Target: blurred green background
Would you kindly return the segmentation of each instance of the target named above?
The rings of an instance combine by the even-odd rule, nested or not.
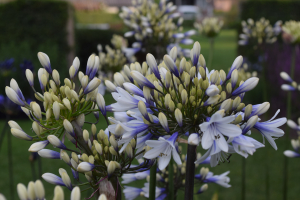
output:
[[[73,5],[64,1],[34,1],[24,0],[0,4],[0,61],[11,57],[15,59],[14,67],[18,69],[20,63],[25,59],[29,60],[33,63],[36,72],[41,67],[36,56],[38,51],[42,51],[48,54],[51,60],[52,68],[59,70],[61,77],[67,73],[74,56],[78,56],[81,62],[81,70],[84,70],[88,56],[92,53],[97,53],[97,44],[105,45],[110,43],[111,35],[116,33],[121,35],[127,30],[117,12],[111,11],[101,3],[94,9],[87,9],[81,4]],[[241,53],[249,54],[237,46],[240,21],[249,17],[257,19],[263,16],[272,18],[272,24],[278,19],[299,19],[300,5],[298,1],[281,1],[277,3],[260,1],[262,4],[257,3],[258,1],[247,1],[240,7],[240,1],[233,1],[231,9],[227,11],[215,10],[215,15],[222,17],[225,22],[225,28],[216,39],[213,62],[209,69],[222,69],[227,71],[236,57]],[[266,185],[269,184],[269,199],[276,200],[282,199],[283,165],[283,152],[289,142],[290,135],[276,141],[279,150],[275,151],[267,142],[265,148],[260,149],[246,160],[246,199],[252,199],[263,200],[267,198]],[[29,158],[30,154],[27,150],[32,142],[26,142],[12,137],[13,173],[14,189],[19,182],[26,184],[31,180],[37,179],[40,173],[48,172],[58,174],[58,168],[68,168],[64,162],[57,160],[42,159],[41,169],[39,169],[38,161],[30,162]],[[231,188],[224,188],[215,184],[209,184],[208,191],[200,195],[196,195],[194,199],[211,199],[216,192],[219,200],[230,199],[241,199],[242,165],[243,158],[238,155],[233,155],[228,163],[223,163],[216,167],[209,170],[217,175],[229,170]],[[4,138],[0,151],[0,192],[10,199],[10,191],[7,154],[8,155],[7,135],[10,134],[9,129]],[[300,162],[296,159],[289,159],[288,172],[288,199],[298,199],[300,173],[298,173]],[[28,96],[31,94],[29,86],[24,76],[17,71],[10,75],[17,80],[24,94]],[[201,43],[201,52],[207,59],[209,55],[209,41],[204,36],[196,35],[191,38]],[[245,98],[257,102],[262,102],[261,83]],[[20,119],[20,113],[10,118],[16,119],[25,132],[31,133],[31,122],[25,119]],[[53,190],[54,186],[43,181],[48,199],[52,199]],[[106,30],[96,29],[90,29],[89,24],[108,24],[110,28]],[[5,113],[0,113],[0,131],[5,127]],[[0,94],[4,94],[5,78],[0,76]],[[112,103],[113,99],[110,94],[105,94],[106,104]],[[106,127],[105,121],[101,120],[97,126],[98,130]],[[260,134],[253,132],[253,137],[262,143],[262,138]],[[186,31],[191,28],[192,22],[186,21],[185,26]],[[177,200],[183,199],[183,192],[179,191]],[[142,182],[137,182],[129,185],[140,187]],[[275,11],[282,8],[282,14]],[[65,192],[67,200],[70,192]],[[269,111],[268,115],[272,116],[274,112]],[[91,122],[94,116],[89,116]],[[86,192],[86,197],[92,192]],[[31,171],[34,164],[34,173]],[[15,192],[15,200],[18,193]],[[196,173],[200,173],[198,168]]]

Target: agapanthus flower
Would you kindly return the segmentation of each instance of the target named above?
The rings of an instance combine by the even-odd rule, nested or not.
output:
[[[282,36],[283,40],[287,43],[294,44],[299,44],[300,40],[300,33],[299,29],[300,27],[300,23],[299,21],[291,20],[290,21],[286,21],[282,26]]]
[[[278,34],[280,33],[280,22],[277,22],[273,28],[270,23],[268,19],[262,18],[258,21],[254,21],[254,20],[250,18],[246,21],[242,21],[242,29],[243,33],[239,36],[240,38],[239,45],[246,45],[252,42],[259,45],[263,43],[272,43],[276,42]]]
[[[150,53],[155,54],[156,52],[162,55],[167,52],[167,48],[169,45],[173,46],[179,44],[192,44],[193,41],[189,37],[195,34],[194,30],[183,32],[182,24],[183,22],[183,18],[179,18],[176,24],[175,19],[181,16],[176,11],[176,6],[170,2],[168,3],[164,0],[163,0],[158,3],[153,2],[155,1],[142,0],[137,2],[133,1],[133,5],[131,8],[127,7],[122,7],[122,10],[119,16],[122,18],[126,26],[131,29],[123,35],[126,37],[134,37],[135,41],[132,47],[138,49],[146,53]],[[184,55],[185,49],[183,49],[179,55]]]
[[[159,168],[162,169],[167,166],[171,156],[171,149],[176,152],[174,144],[185,137],[195,133],[199,135],[197,140],[207,152],[195,163],[199,164],[210,156],[211,165],[216,166],[219,162],[227,159],[231,153],[237,153],[233,148],[239,146],[241,155],[250,154],[263,145],[240,134],[248,133],[253,127],[259,130],[269,139],[273,136],[279,137],[283,135],[283,131],[277,127],[285,123],[285,119],[265,122],[257,122],[258,117],[267,111],[270,106],[268,102],[252,106],[242,103],[243,97],[247,91],[252,90],[258,83],[258,78],[252,77],[244,81],[238,81],[236,70],[240,68],[242,61],[241,55],[234,61],[228,75],[222,70],[208,70],[203,55],[200,55],[200,43],[195,43],[190,55],[192,60],[187,62],[185,57],[178,62],[173,62],[176,57],[176,47],[170,51],[170,55],[165,55],[163,62],[158,63],[151,54],[147,54],[147,64],[143,62],[143,69],[140,65],[132,64],[124,67],[123,78],[119,75],[114,77],[123,81],[115,80],[116,84],[109,83],[113,91],[112,95],[117,102],[107,106],[107,110],[114,111],[115,118],[110,119],[113,124],[109,126],[109,130],[119,138],[119,144],[129,144],[130,140],[136,137],[139,142],[143,137],[143,144],[153,148],[143,156],[149,159],[159,158]],[[275,125],[277,130],[270,128],[271,132],[265,129]],[[172,154],[175,162],[178,154]],[[169,138],[173,139],[171,143],[168,142]],[[243,143],[239,138],[246,139]],[[198,145],[194,143],[190,145]],[[166,153],[166,149],[170,152]]]
[[[219,33],[224,23],[223,20],[221,20],[216,17],[206,17],[200,22],[202,23],[196,23],[194,24],[195,28],[197,28],[200,33],[209,38],[213,38],[217,36]]]

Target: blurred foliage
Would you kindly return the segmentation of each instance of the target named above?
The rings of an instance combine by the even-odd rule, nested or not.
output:
[[[14,58],[15,60],[14,65],[15,71],[12,75],[17,81],[25,96],[30,97],[31,95],[31,91],[24,74],[21,74],[20,65],[24,60],[28,60],[32,62],[36,72],[41,66],[37,58],[37,52],[41,51],[47,53],[50,58],[53,68],[61,68],[60,73],[67,73],[66,60],[66,56],[69,51],[66,38],[66,26],[68,18],[68,11],[69,7],[68,3],[60,1],[43,1],[23,0],[21,1],[15,1],[0,5],[0,61],[10,58]],[[0,77],[0,94],[4,94],[4,88],[5,82],[3,77]],[[38,83],[37,78],[35,76],[36,84]],[[9,79],[12,77],[6,77]]]
[[[97,45],[100,44],[104,47],[107,45],[111,46],[111,41],[112,37],[114,34],[123,35],[123,33],[122,32],[118,32],[114,30],[106,30],[86,29],[77,29],[76,32],[76,55],[79,59],[81,62],[81,66],[80,71],[85,71],[86,64],[89,56],[93,53],[94,53],[98,55]]]

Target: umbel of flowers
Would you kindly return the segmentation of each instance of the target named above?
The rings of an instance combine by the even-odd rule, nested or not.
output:
[[[29,182],[27,188],[24,184],[20,183],[17,186],[17,190],[18,196],[20,200],[35,200],[37,199],[41,200],[45,200],[45,190],[43,185],[41,181],[39,180],[38,180],[34,182],[32,181]],[[56,200],[64,200],[64,192],[61,186],[57,185],[54,189],[53,195],[53,199]],[[81,200],[81,195],[80,188],[75,186],[72,190],[70,197],[70,200]],[[106,196],[103,194],[101,194],[98,199],[99,200],[107,200]],[[6,198],[0,192],[0,200],[6,200]]]
[[[140,196],[144,197],[149,198],[149,180],[150,170],[146,170],[148,171],[141,172],[134,174],[124,174],[122,177],[123,181],[122,181],[125,186],[123,192],[127,200],[132,200]],[[230,178],[228,177],[229,171],[226,172],[220,175],[215,175],[211,172],[207,169],[209,168],[201,167],[198,174],[195,175],[195,185],[199,188],[195,194],[201,194],[207,190],[209,183],[215,183],[223,187],[228,188],[232,186],[229,184]],[[169,172],[168,168],[161,170],[157,169],[156,178],[157,176],[156,199],[168,199],[170,193],[168,190],[170,182],[169,179]],[[181,156],[182,165],[174,165],[174,179],[173,177],[174,183],[174,188],[176,194],[178,190],[184,189],[185,183],[186,166],[186,162],[185,155]],[[124,184],[128,184],[138,180],[146,180],[144,187],[140,188],[128,186]],[[201,153],[197,153],[197,157],[201,157]],[[200,164],[207,164],[207,161],[206,161]]]
[[[138,152],[146,148],[148,151],[142,156],[147,159],[158,159],[158,169],[164,170],[172,158],[178,165],[182,164],[178,149],[178,143],[188,143],[185,185],[185,199],[193,199],[194,171],[195,165],[210,157],[211,166],[215,166],[220,162],[227,161],[232,153],[237,153],[245,157],[253,154],[256,149],[265,146],[249,136],[252,128],[258,130],[276,150],[277,148],[274,139],[283,136],[284,132],[278,127],[286,123],[286,118],[274,119],[279,111],[268,121],[263,122],[259,117],[269,109],[270,104],[266,102],[256,105],[242,103],[245,93],[254,88],[260,79],[254,77],[238,82],[238,69],[241,65],[243,60],[241,56],[236,58],[227,74],[222,70],[208,70],[204,57],[200,53],[200,44],[196,41],[190,54],[190,62],[185,58],[177,60],[177,51],[175,46],[168,55],[164,55],[162,63],[157,63],[153,55],[147,53],[147,64],[143,62],[143,69],[134,64],[124,67],[124,72],[115,77],[115,84],[106,80],[106,87],[111,91],[116,102],[106,107],[106,111],[114,111],[114,117],[108,118],[112,124],[108,126],[108,130],[117,137],[118,145],[123,145],[118,153],[122,153],[131,143],[132,139],[136,139]],[[199,144],[206,152],[202,157],[196,160],[196,148]]]
[[[72,65],[69,70],[70,78],[64,78],[63,83],[57,70],[51,68],[50,59],[46,54],[39,52],[38,57],[43,67],[38,70],[38,77],[40,85],[40,93],[34,87],[34,77],[32,72],[28,68],[26,71],[26,76],[30,85],[34,91],[37,102],[34,101],[27,103],[16,81],[12,79],[9,86],[5,88],[7,96],[20,107],[32,122],[32,129],[35,135],[27,133],[14,121],[9,121],[11,132],[17,138],[34,142],[29,149],[30,152],[37,152],[42,157],[50,159],[60,159],[66,163],[67,169],[59,169],[60,177],[54,174],[48,173],[43,174],[43,179],[50,183],[57,185],[64,186],[71,190],[76,186],[80,185],[85,187],[88,186],[95,190],[90,196],[98,196],[103,193],[110,199],[121,198],[121,188],[118,179],[124,173],[132,173],[149,169],[152,164],[152,160],[147,160],[139,166],[130,167],[133,160],[136,156],[144,153],[144,149],[136,152],[137,146],[137,142],[134,138],[129,141],[129,145],[123,148],[117,143],[118,135],[110,134],[108,130],[97,130],[96,125],[99,121],[99,113],[101,112],[107,122],[105,102],[103,96],[97,92],[101,81],[95,76],[99,68],[99,57],[94,55],[89,57],[85,74],[79,70],[80,63],[78,58],[75,58]],[[85,116],[93,112],[95,118],[95,122],[89,122],[85,121]],[[59,150],[57,151],[45,148],[50,144]],[[86,123],[90,125],[89,131],[82,126]],[[67,139],[72,142],[67,147],[65,141]],[[75,180],[72,182],[69,176],[71,172]],[[85,178],[80,177],[79,174],[83,174]],[[75,80],[78,76],[79,83]],[[120,153],[120,147],[124,150]]]
[[[221,20],[216,17],[207,17],[203,19],[201,23],[196,23],[194,24],[195,28],[197,28],[200,33],[209,38],[213,38],[217,36],[219,33],[224,23],[223,20]]]
[[[252,19],[250,18],[246,21],[242,21],[242,31],[243,33],[239,35],[240,38],[239,45],[246,45],[252,42],[254,43],[252,44],[256,44],[260,45],[264,43],[272,43],[276,42],[278,34],[280,34],[281,30],[281,26],[282,22],[281,21],[277,21],[274,26],[273,28],[270,23],[268,19],[262,18],[256,22]]]
[[[123,35],[126,37],[134,37],[136,42],[133,44],[133,48],[138,48],[145,53],[151,53],[155,55],[157,59],[161,59],[160,56],[164,55],[169,45],[173,46],[179,44],[192,44],[193,40],[188,37],[195,34],[194,30],[183,32],[182,24],[183,22],[183,18],[179,18],[176,22],[175,20],[181,15],[175,11],[176,7],[172,2],[166,3],[166,0],[161,0],[158,4],[151,0],[138,0],[136,1],[132,1],[133,6],[132,9],[127,7],[122,7],[122,11],[120,15],[124,22],[131,30]],[[187,56],[188,51],[182,48],[182,52]]]

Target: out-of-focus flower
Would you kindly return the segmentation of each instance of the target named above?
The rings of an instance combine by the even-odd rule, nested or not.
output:
[[[300,43],[300,21],[299,21],[289,20],[291,21],[286,21],[282,26],[282,36],[283,40],[287,43],[296,44]]]
[[[203,19],[201,23],[195,23],[194,25],[196,29],[198,29],[199,32],[205,36],[209,38],[213,38],[217,36],[221,30],[222,27],[224,23],[223,21],[216,17],[207,17]]]

